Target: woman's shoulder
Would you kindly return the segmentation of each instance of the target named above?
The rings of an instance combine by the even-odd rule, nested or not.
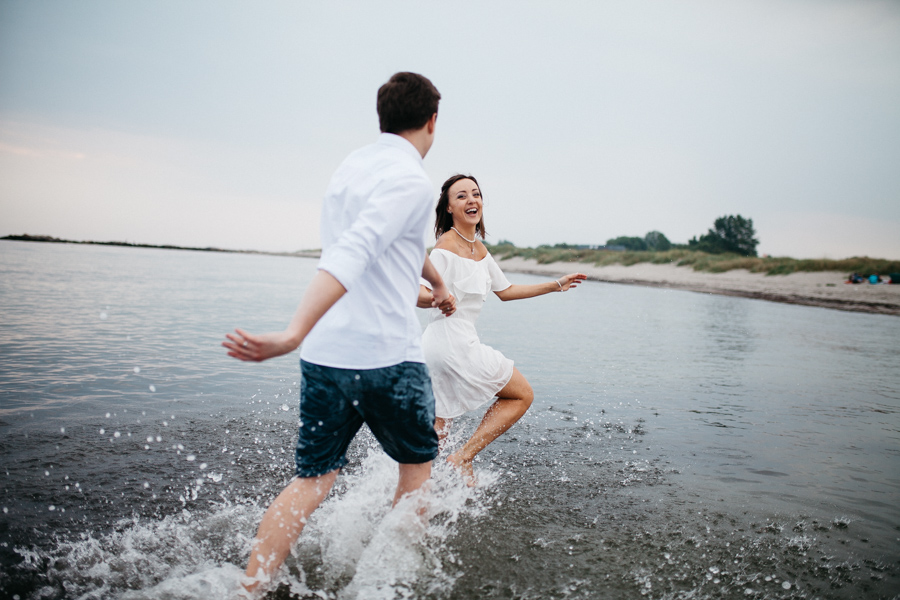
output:
[[[444,251],[455,252],[452,248],[452,242],[454,241],[449,234],[454,232],[444,232],[436,241],[433,249],[446,250]]]
[[[470,252],[471,247],[466,244],[460,245],[459,238],[455,231],[451,230],[442,234],[437,240],[432,250],[441,250],[467,261],[472,262],[480,263],[489,253],[486,246],[480,240],[476,240],[474,252]]]

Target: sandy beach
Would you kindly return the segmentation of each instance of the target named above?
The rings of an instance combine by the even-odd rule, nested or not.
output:
[[[589,263],[562,263],[540,264],[534,260],[515,257],[498,261],[504,271],[556,276],[577,270],[587,274],[588,280],[679,289],[696,292],[738,296],[780,302],[823,307],[848,311],[900,315],[900,285],[844,284],[847,274],[840,272],[808,272],[769,276],[744,270],[736,270],[720,273],[694,271],[691,267],[642,263],[630,266],[614,265],[599,267]]]

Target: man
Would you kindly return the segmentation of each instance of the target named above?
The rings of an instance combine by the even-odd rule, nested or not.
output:
[[[434,427],[434,399],[420,344],[421,328],[415,313],[420,275],[433,284],[433,305],[448,315],[455,311],[454,300],[426,255],[423,239],[432,208],[433,188],[421,164],[433,142],[440,94],[428,79],[415,73],[397,73],[378,90],[377,107],[382,134],[377,142],[353,152],[334,173],[324,198],[321,227],[323,250],[317,271],[286,331],[254,336],[238,328],[224,343],[230,356],[247,361],[260,361],[292,351],[303,342],[299,433],[296,451],[296,477],[268,507],[254,541],[244,583],[246,591],[255,592],[278,571],[310,515],[326,497],[346,460],[346,449],[364,421],[389,456],[399,463],[399,480],[393,504],[428,481],[438,446]]]

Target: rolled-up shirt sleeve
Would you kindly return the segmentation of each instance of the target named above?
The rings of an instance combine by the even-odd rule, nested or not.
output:
[[[429,182],[417,177],[408,177],[400,180],[394,179],[382,183],[370,197],[350,227],[345,230],[336,242],[323,251],[317,268],[326,271],[336,278],[348,292],[365,272],[400,235],[406,231],[408,222],[415,218],[422,209],[428,210],[432,193]]]

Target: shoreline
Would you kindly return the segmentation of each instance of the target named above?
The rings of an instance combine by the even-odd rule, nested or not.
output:
[[[717,273],[694,271],[692,267],[641,263],[630,266],[616,265],[598,266],[588,263],[558,263],[540,264],[536,260],[513,257],[497,261],[503,271],[555,277],[576,270],[585,273],[590,281],[666,288],[687,291],[749,298],[791,304],[819,307],[854,312],[900,316],[900,285],[845,284],[846,273],[832,271],[791,273],[787,275],[768,275],[750,272],[743,269]]]
[[[497,259],[498,263],[504,271],[554,277],[576,270],[584,272],[590,281],[675,289],[686,291],[741,297],[783,303],[819,307],[845,311],[900,316],[900,285],[845,284],[846,273],[835,271],[797,272],[785,275],[767,275],[740,269],[717,273],[695,271],[692,267],[667,264],[640,263],[630,266],[616,265],[596,266],[591,263],[569,262],[539,263],[533,259],[513,257]],[[123,242],[72,241],[44,236],[23,235],[0,238],[5,241],[34,242],[128,247],[310,258],[319,258],[320,250],[303,250],[292,252],[276,252],[138,244]]]
[[[210,252],[275,256],[317,258],[321,255],[321,250],[301,250],[290,252],[230,249],[214,247],[192,247],[169,245],[160,245],[115,241],[82,241],[61,239],[48,236],[35,236],[27,234],[23,235],[12,235],[0,237],[0,241],[87,245],[91,245],[151,249],[157,249],[200,252]]]

